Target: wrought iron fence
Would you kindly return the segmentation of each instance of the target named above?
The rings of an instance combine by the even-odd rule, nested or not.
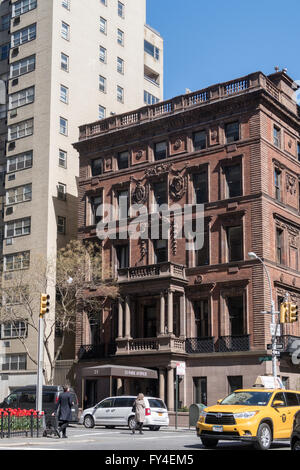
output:
[[[215,341],[214,337],[194,338],[187,338],[186,341],[186,349],[185,347],[187,353],[198,353],[231,352],[246,351],[250,349],[250,335],[243,335],[241,336],[226,336],[220,337]]]
[[[9,409],[0,409],[0,438],[9,438],[15,436],[19,436],[40,437],[43,433],[45,424],[44,417],[44,413],[33,410]]]
[[[78,354],[79,359],[85,359],[100,358],[104,357],[105,358],[114,355],[116,352],[116,344],[114,343],[101,343],[103,344],[90,345],[92,344],[86,345],[81,345],[79,349]]]
[[[197,338],[187,338],[186,341],[186,352],[189,353],[205,353],[214,352],[214,339],[213,337],[209,337],[199,338],[195,337]]]

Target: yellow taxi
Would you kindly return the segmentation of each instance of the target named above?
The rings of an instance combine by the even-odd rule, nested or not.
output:
[[[263,450],[268,450],[273,440],[280,439],[290,439],[292,431],[294,415],[300,408],[300,392],[282,389],[253,388],[245,389],[236,390],[228,396],[222,400],[219,400],[217,405],[205,408],[201,411],[196,427],[197,434],[201,439],[203,445],[208,448],[213,448],[217,445],[219,440],[229,440],[252,441],[256,449]]]

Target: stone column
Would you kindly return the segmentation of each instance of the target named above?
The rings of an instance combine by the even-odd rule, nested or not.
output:
[[[167,406],[168,410],[173,411],[174,411],[174,370],[172,367],[168,367],[167,372]]]
[[[185,293],[183,293],[183,294],[180,298],[180,337],[186,337],[186,304]]]
[[[125,338],[130,338],[130,325],[130,297],[128,296],[126,296],[125,301]]]
[[[173,334],[173,292],[170,288],[168,291],[168,334]]]
[[[163,290],[160,294],[160,335],[164,335],[165,333],[165,298]]]
[[[122,379],[118,377],[117,380],[117,395],[121,395],[122,393]]]
[[[165,400],[165,369],[161,368],[159,368],[159,396],[164,402]]]
[[[122,300],[120,297],[118,300],[118,338],[123,338],[123,309]]]

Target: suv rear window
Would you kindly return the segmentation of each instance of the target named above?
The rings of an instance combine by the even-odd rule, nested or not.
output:
[[[162,400],[156,399],[148,399],[150,408],[165,408],[166,410],[166,406],[165,404]]]
[[[299,406],[300,404],[300,403],[299,399],[300,395],[293,393],[287,392],[289,393],[285,393],[286,398],[287,402],[287,406]]]
[[[48,392],[43,391],[43,398],[42,398],[44,403],[54,403],[56,400],[56,396],[55,392]]]

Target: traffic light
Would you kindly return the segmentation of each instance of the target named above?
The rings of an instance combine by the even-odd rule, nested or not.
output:
[[[289,314],[289,322],[292,323],[297,321],[298,319],[298,305],[293,303],[290,303]]]
[[[287,302],[282,302],[280,306],[280,323],[288,323],[289,321],[289,303]]]
[[[50,304],[49,299],[50,301],[50,295],[42,293],[40,299],[40,318],[42,318],[45,314],[49,312],[49,308]]]

